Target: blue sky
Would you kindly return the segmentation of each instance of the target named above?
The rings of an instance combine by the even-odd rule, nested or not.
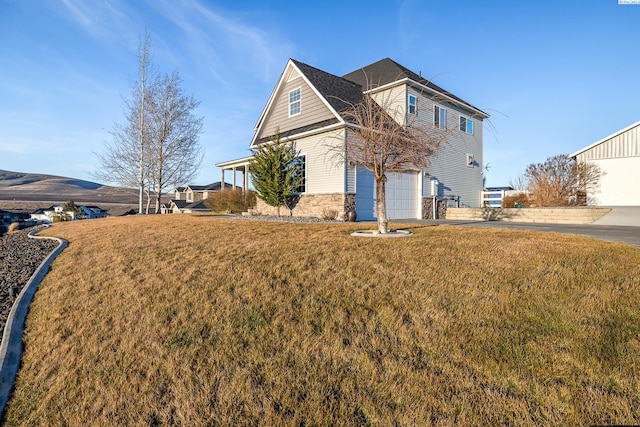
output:
[[[544,161],[548,156],[573,152],[640,120],[640,5],[619,5],[617,0],[495,0],[315,1],[101,0],[0,0],[0,169],[59,175],[90,180],[98,164],[95,153],[101,151],[115,122],[122,121],[123,97],[129,94],[129,85],[137,70],[136,49],[146,26],[151,33],[153,61],[162,72],[179,71],[184,81],[184,89],[202,102],[197,112],[206,120],[200,142],[207,153],[195,184],[206,184],[220,179],[220,170],[213,164],[246,156],[256,122],[289,57],[340,76],[388,56],[492,115],[485,127],[484,164],[488,163],[487,185],[505,185],[523,172],[528,163]]]

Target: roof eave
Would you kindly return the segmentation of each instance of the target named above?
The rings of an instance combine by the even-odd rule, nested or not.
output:
[[[487,113],[465,102],[461,102],[450,96],[427,86],[408,77],[406,77],[369,90],[364,91],[365,94],[373,93],[388,89],[399,85],[408,84],[420,87],[422,90],[445,97],[448,101],[466,110],[473,111],[478,116],[484,119],[491,117]]]
[[[596,142],[582,149],[577,151],[574,153],[569,155],[569,157],[574,158],[586,151],[587,151],[596,146],[623,133],[628,131],[633,128],[640,125],[640,120],[631,125],[604,138],[603,138]]]

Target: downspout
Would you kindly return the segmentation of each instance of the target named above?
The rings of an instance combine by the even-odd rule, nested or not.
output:
[[[437,216],[437,211],[438,213],[437,206],[437,195],[438,181],[434,179],[435,180],[431,180],[432,205],[433,213],[433,219],[438,219]]]

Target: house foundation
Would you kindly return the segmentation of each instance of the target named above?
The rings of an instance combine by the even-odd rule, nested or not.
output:
[[[434,197],[422,197],[422,219],[446,219],[447,211],[447,205],[445,199],[436,199],[436,218],[434,218]]]
[[[280,207],[280,215],[285,216],[291,215],[301,217],[312,217],[326,219],[333,219],[346,220],[346,213],[350,210],[355,210],[355,193],[335,193],[331,194],[317,194],[313,195],[303,194],[294,201],[291,213],[287,207]],[[254,211],[263,215],[277,215],[278,211],[276,207],[269,206],[259,197]]]

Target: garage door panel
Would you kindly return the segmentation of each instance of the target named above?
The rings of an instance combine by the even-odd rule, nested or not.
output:
[[[406,172],[404,173],[396,173],[388,174],[386,189],[386,200],[387,214],[388,218],[393,219],[414,218],[418,217],[418,174]]]
[[[386,190],[386,201],[387,215],[389,219],[419,218],[419,210],[418,173],[406,172],[404,173],[391,173],[387,175]],[[356,207],[358,219],[363,220],[370,220],[375,219],[375,184],[372,173],[363,169],[359,168],[357,172],[356,191]]]

